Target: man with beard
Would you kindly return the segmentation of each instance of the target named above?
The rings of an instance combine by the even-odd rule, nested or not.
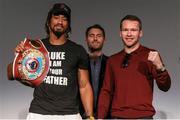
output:
[[[88,56],[85,50],[82,46],[75,43],[70,40],[68,35],[71,31],[70,23],[71,11],[69,7],[63,3],[56,3],[49,11],[45,25],[46,30],[47,34],[47,38],[41,40],[42,41],[49,53],[50,62],[50,66],[49,71],[47,75],[42,84],[35,88],[34,93],[34,97],[31,103],[28,115],[26,120],[32,120],[30,119],[36,120],[67,119],[82,119],[79,113],[79,97],[78,95],[80,90],[81,100],[84,106],[86,114],[91,118],[93,118],[93,94],[88,75]],[[16,48],[16,52],[21,52],[25,49],[22,41]],[[55,64],[60,63],[62,64]]]
[[[94,97],[93,106],[93,110],[95,118],[97,118],[97,109],[98,99],[100,91],[101,88],[103,83],[104,75],[106,64],[106,62],[108,57],[107,56],[103,54],[102,49],[104,44],[105,38],[105,31],[100,25],[96,24],[91,26],[86,29],[86,40],[89,51],[89,70],[90,82],[93,89]]]
[[[104,118],[110,108],[111,113],[111,117],[117,119],[152,119],[154,114],[155,114],[155,110],[152,104],[153,96],[153,85],[155,80],[159,89],[165,92],[168,91],[171,85],[171,80],[169,74],[165,68],[159,53],[156,50],[145,47],[140,44],[140,39],[143,34],[142,29],[142,25],[141,21],[137,16],[131,15],[127,15],[121,20],[120,25],[120,36],[124,44],[124,49],[118,53],[113,55],[108,59],[106,67],[105,78],[103,86],[99,97],[98,112],[98,118]],[[112,104],[110,104],[112,100]]]

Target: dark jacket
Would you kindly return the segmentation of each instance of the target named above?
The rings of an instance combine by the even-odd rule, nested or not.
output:
[[[106,62],[108,58],[107,56],[103,55],[102,58],[100,72],[99,79],[98,92],[98,96],[99,96],[100,91],[103,84],[104,76],[105,74]],[[80,113],[83,119],[87,118],[85,116],[84,110],[81,102],[80,105]],[[90,83],[92,86],[91,74],[90,59],[89,60],[89,71]],[[93,109],[94,115],[96,115],[96,112],[97,108],[95,108]],[[97,102],[98,100],[98,99],[97,97]]]
[[[108,58],[107,56],[103,55],[102,58],[100,72],[99,79],[98,92],[98,97],[99,95],[100,91],[103,84],[104,76],[105,74],[106,62]],[[92,86],[91,72],[90,62],[90,60],[89,63],[89,72],[90,82]],[[96,112],[97,108],[94,108],[94,112]],[[97,102],[98,100],[98,99],[97,97]],[[97,105],[96,104],[96,106],[97,106]]]

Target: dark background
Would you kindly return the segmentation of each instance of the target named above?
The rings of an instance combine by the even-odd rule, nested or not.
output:
[[[138,16],[142,19],[143,25],[144,35],[141,41],[144,45],[158,50],[160,52],[166,66],[171,76],[172,82],[171,88],[166,94],[158,89],[156,83],[154,89],[154,99],[153,103],[157,111],[155,118],[169,119],[180,118],[180,86],[180,72],[180,62],[179,58],[180,44],[179,40],[180,36],[180,4],[179,0],[116,0],[112,1],[98,0],[26,0],[0,0],[0,42],[1,40],[0,49],[0,113],[0,119],[22,119],[26,118],[33,93],[33,89],[25,86],[16,81],[8,81],[7,78],[7,69],[6,71],[7,64],[11,62],[14,58],[14,49],[18,43],[26,37],[33,39],[44,38],[46,35],[44,28],[44,24],[49,10],[55,2],[64,2],[69,5],[72,11],[72,33],[71,37],[73,41],[83,45],[87,49],[85,38],[85,31],[88,26],[96,23],[100,24],[105,28],[107,39],[103,50],[105,54],[110,55],[115,53],[122,49],[123,47],[119,34],[119,25],[121,18],[128,14],[134,14]]]

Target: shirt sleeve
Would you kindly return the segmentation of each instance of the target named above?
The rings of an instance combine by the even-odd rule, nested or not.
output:
[[[156,75],[155,74],[155,79],[158,87],[159,89],[165,92],[169,90],[171,85],[171,80],[168,72],[166,69],[165,71],[160,73],[156,70],[154,70]]]
[[[101,119],[106,118],[107,114],[109,110],[109,107],[110,105],[113,92],[114,81],[113,77],[113,73],[111,67],[109,59],[107,62],[105,74],[104,80],[102,88],[100,92],[98,104],[98,118]]]
[[[85,49],[84,49],[81,45],[78,53],[77,53],[79,58],[78,65],[79,68],[82,69],[88,69],[88,55]]]
[[[154,77],[154,78],[156,81],[156,83],[159,89],[165,92],[169,90],[171,85],[171,79],[169,74],[167,70],[163,71],[164,72],[159,72],[154,65],[153,67],[152,65],[152,73]],[[161,61],[162,59],[160,55]]]

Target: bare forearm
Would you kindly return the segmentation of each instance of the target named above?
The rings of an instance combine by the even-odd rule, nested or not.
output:
[[[93,116],[93,94],[91,86],[89,80],[89,75],[88,70],[85,70],[79,69],[78,75],[79,81],[79,85],[81,100],[86,113],[86,116]]]
[[[87,116],[92,116],[93,114],[93,94],[92,89],[90,83],[87,83],[85,87],[81,88],[80,89],[81,100],[82,102]]]

